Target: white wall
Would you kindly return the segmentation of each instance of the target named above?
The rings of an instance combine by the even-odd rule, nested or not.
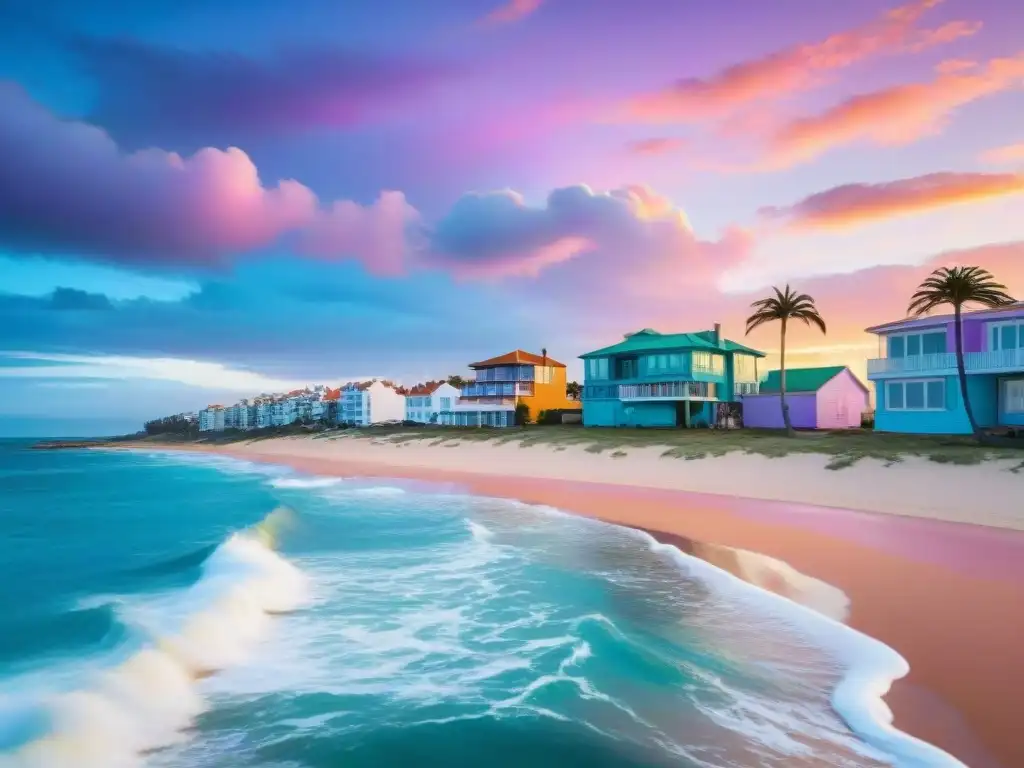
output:
[[[369,413],[368,423],[373,424],[389,421],[401,421],[405,419],[406,399],[404,395],[378,381],[373,383],[364,393],[369,399],[368,407]]]

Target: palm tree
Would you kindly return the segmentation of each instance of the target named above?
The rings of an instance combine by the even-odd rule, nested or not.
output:
[[[786,401],[786,371],[785,360],[787,327],[790,320],[802,320],[805,324],[817,326],[823,334],[827,333],[826,326],[815,305],[814,299],[809,295],[795,293],[787,283],[783,292],[773,286],[775,295],[752,303],[750,307],[756,311],[746,319],[746,334],[766,323],[779,321],[781,325],[780,366],[780,400],[783,419],[787,436],[795,435],[791,422],[788,405]]]
[[[1006,286],[996,282],[992,274],[986,270],[975,266],[942,267],[933,271],[928,278],[921,283],[912,298],[908,308],[908,316],[921,317],[940,305],[951,305],[954,311],[955,352],[960,389],[965,412],[973,433],[979,442],[983,442],[983,435],[976,421],[969,401],[962,340],[962,307],[968,303],[978,304],[987,308],[996,308],[1014,304],[1015,300],[1006,292]]]

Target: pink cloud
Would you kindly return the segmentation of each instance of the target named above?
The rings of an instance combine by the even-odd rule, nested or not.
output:
[[[861,183],[841,185],[807,197],[792,206],[763,208],[761,213],[773,218],[782,218],[793,228],[847,228],[873,221],[902,216],[947,206],[974,202],[996,197],[1024,192],[1024,174],[952,173],[934,173],[921,176],[874,184]]]
[[[975,70],[966,70],[959,61],[956,67],[940,66],[940,74],[930,82],[896,86],[852,97],[818,115],[794,120],[782,127],[771,140],[768,163],[773,167],[805,162],[841,146],[857,142],[866,142],[883,145],[902,145],[939,132],[957,109],[984,97],[1003,91],[1024,87],[1024,53],[1012,57],[995,59]]]
[[[242,150],[204,148],[188,158],[156,148],[130,154],[122,152],[106,133],[91,125],[58,119],[13,84],[0,83],[0,208],[0,242],[13,250],[83,252],[103,259],[145,265],[184,266],[219,265],[236,255],[275,245],[283,236],[295,236],[302,247],[321,257],[360,259],[371,271],[394,271],[397,257],[395,245],[412,213],[400,193],[386,193],[374,206],[364,207],[344,200],[324,208],[311,190],[293,179],[264,186],[252,161]]]
[[[687,146],[689,142],[680,138],[658,137],[639,140],[632,142],[627,145],[627,150],[631,153],[641,155],[660,155],[674,152]]]
[[[484,19],[485,24],[504,24],[517,22],[535,13],[543,5],[544,0],[506,0],[505,4],[490,12]]]
[[[1024,142],[1012,144],[999,147],[986,151],[981,158],[983,162],[995,165],[1004,165],[1024,162]]]
[[[826,73],[848,67],[873,56],[904,51],[915,51],[976,33],[981,25],[974,22],[951,22],[936,29],[920,30],[915,26],[925,12],[939,4],[940,0],[918,0],[883,13],[879,18],[859,27],[832,35],[820,41],[792,46],[760,58],[739,62],[705,79],[693,78],[683,79],[660,91],[636,98],[627,107],[627,113],[634,118],[655,122],[683,122],[723,117],[737,108],[758,101],[775,101],[789,94],[810,89],[821,84]]]

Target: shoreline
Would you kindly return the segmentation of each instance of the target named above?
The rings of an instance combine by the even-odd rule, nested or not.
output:
[[[443,470],[415,463],[416,452],[390,449],[394,461],[355,461],[336,454],[325,441],[288,438],[227,446],[163,445],[109,446],[113,449],[204,452],[264,463],[283,464],[308,474],[355,477],[386,477],[455,484],[473,493],[544,505],[644,531],[658,541],[722,567],[692,550],[694,546],[741,551],[781,563],[814,580],[837,587],[851,601],[846,624],[894,649],[910,663],[910,674],[895,681],[885,699],[898,729],[951,754],[973,768],[1007,768],[1024,763],[1024,746],[1017,742],[1011,713],[999,703],[1009,701],[1024,684],[1024,668],[1014,662],[1018,650],[1010,638],[1024,636],[1024,620],[1007,608],[1024,600],[1024,536],[1017,532],[902,516],[878,514],[644,486],[504,474]],[[755,586],[802,603],[765,580]]]

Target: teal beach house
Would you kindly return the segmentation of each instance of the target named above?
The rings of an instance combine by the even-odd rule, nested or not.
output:
[[[717,323],[713,330],[690,333],[663,334],[649,328],[626,335],[621,342],[579,356],[584,360],[583,418],[584,426],[680,427],[709,425],[715,423],[718,403],[739,403],[743,394],[757,393],[759,379],[758,362],[765,354],[724,338]]]
[[[876,405],[875,428],[880,431],[927,434],[965,434],[971,431],[964,406],[957,374],[954,319],[952,314],[892,322],[866,329],[879,337],[879,358],[868,360],[868,378],[874,384]],[[1005,308],[962,313],[962,340],[968,395],[977,424],[983,428],[1024,427],[1024,302]]]

